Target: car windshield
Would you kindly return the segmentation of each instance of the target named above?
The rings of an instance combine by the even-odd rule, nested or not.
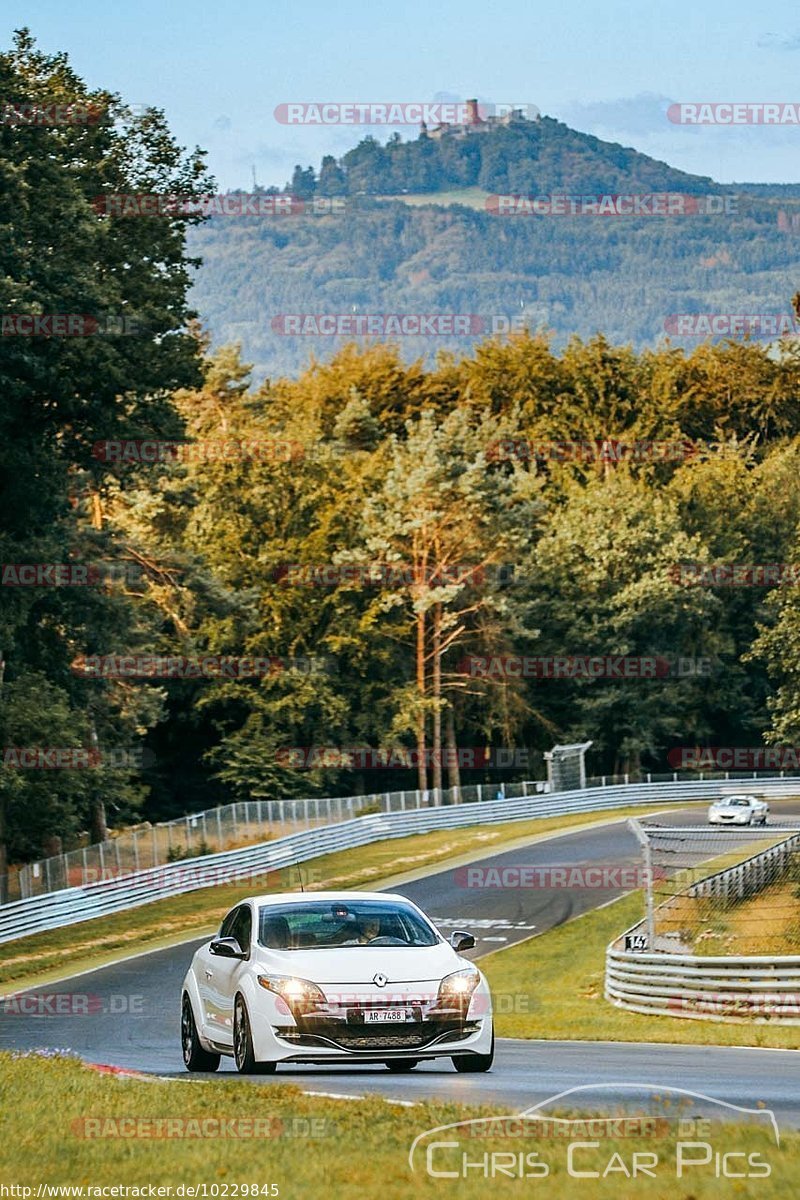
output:
[[[312,901],[301,903],[265,905],[259,909],[259,943],[267,948],[287,950],[369,946],[404,946],[415,947],[434,946],[439,940],[438,935],[423,917],[409,906],[386,901]]]
[[[750,807],[750,798],[746,796],[734,796],[723,800],[720,803],[724,805]]]

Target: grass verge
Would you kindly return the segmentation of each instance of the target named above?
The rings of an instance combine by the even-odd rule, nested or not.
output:
[[[557,1040],[596,1040],[800,1048],[800,1026],[774,1026],[752,1023],[735,1024],[628,1013],[608,1003],[603,996],[606,945],[643,915],[643,897],[638,891],[554,929],[483,957],[480,964],[489,979],[493,992],[523,1011],[497,1012],[496,1025],[497,1036]]]
[[[268,871],[257,880],[202,889],[104,917],[34,935],[0,945],[0,987],[7,991],[50,982],[145,950],[153,950],[212,933],[230,907],[248,895],[298,889],[297,868]],[[629,816],[643,816],[641,808],[627,807],[596,815],[582,814],[438,831],[371,844],[360,848],[322,856],[302,865],[304,885],[307,890],[383,887],[401,882],[397,872],[416,873],[437,865],[458,866],[459,856],[478,858],[557,831],[601,824]]]
[[[537,1195],[553,1200],[584,1194],[595,1200],[619,1200],[621,1194],[656,1200],[672,1194],[705,1200],[722,1194],[715,1153],[735,1152],[735,1194],[777,1200],[796,1192],[800,1135],[783,1132],[779,1148],[766,1120],[748,1126],[714,1123],[701,1136],[679,1129],[676,1110],[655,1096],[649,1103],[645,1137],[622,1137],[574,1128],[569,1138],[541,1136],[541,1126],[525,1125],[522,1138],[516,1125],[488,1125],[487,1117],[510,1109],[469,1107],[432,1101],[401,1108],[381,1098],[339,1100],[307,1094],[290,1085],[248,1086],[238,1077],[148,1082],[97,1074],[72,1059],[0,1054],[0,1088],[3,1094],[0,1181],[33,1190],[13,1193],[27,1200],[43,1184],[80,1186],[83,1197],[93,1197],[92,1188],[131,1187],[127,1195],[148,1195],[148,1187],[170,1187],[172,1196],[245,1197],[274,1195],[284,1200],[323,1196],[338,1200],[408,1200],[415,1196],[484,1200],[486,1196],[531,1196],[533,1183]],[[409,1148],[418,1135],[446,1124],[483,1117],[484,1122],[439,1135],[457,1144],[431,1153],[432,1169],[456,1174],[435,1179],[425,1169],[425,1149],[436,1137],[427,1138],[415,1157],[416,1171],[409,1168]],[[581,1190],[567,1171],[568,1143],[579,1141],[572,1169],[598,1174]],[[640,1175],[626,1188],[634,1153],[647,1154],[650,1176]],[[698,1140],[712,1148],[708,1161],[686,1168],[677,1182],[678,1155],[703,1161]],[[252,1134],[213,1136],[219,1122],[233,1119]],[[679,1140],[694,1143],[694,1149],[679,1151]],[[754,1174],[752,1192],[740,1174]]]

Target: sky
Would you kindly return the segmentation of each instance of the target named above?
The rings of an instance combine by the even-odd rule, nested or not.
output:
[[[537,0],[439,0],[435,4],[412,0],[381,5],[358,0],[311,0],[279,5],[270,0],[237,0],[233,2],[138,0],[131,4],[87,0],[0,0],[0,44],[8,47],[13,30],[27,24],[44,51],[67,51],[74,67],[90,86],[118,91],[130,104],[163,107],[175,136],[184,146],[203,146],[220,190],[251,187],[254,169],[258,184],[284,186],[296,164],[318,166],[323,154],[341,155],[369,131],[385,140],[392,128],[282,125],[273,114],[278,105],[295,102],[425,102],[476,97],[487,102],[533,106],[579,130],[626,145],[692,173],[711,176],[719,182],[800,182],[800,126],[692,127],[670,123],[665,111],[672,102],[771,102],[800,104],[800,10],[763,9],[747,0],[715,5],[675,0],[665,5],[618,0],[573,4],[545,4]],[[414,128],[399,129],[404,138],[417,136]]]

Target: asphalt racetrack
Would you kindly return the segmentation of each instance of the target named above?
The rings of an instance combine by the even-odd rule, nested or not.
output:
[[[330,1067],[287,1065],[271,1077],[242,1077],[242,1085],[269,1087],[275,1082],[294,1082],[310,1090],[343,1095],[378,1093],[406,1102],[432,1097],[479,1103],[500,1103],[516,1113],[569,1088],[593,1086],[572,1101],[592,1110],[617,1108],[621,1104],[642,1104],[657,1088],[680,1087],[748,1108],[766,1105],[781,1123],[800,1127],[800,1062],[798,1051],[637,1043],[500,1040],[493,1070],[487,1074],[458,1075],[447,1058],[425,1065],[406,1075],[391,1074],[381,1065]],[[179,1041],[180,985],[199,939],[85,973],[32,992],[88,995],[88,1015],[27,1015],[0,1008],[0,1049],[68,1048],[91,1062],[109,1064],[164,1076],[185,1076]],[[465,867],[451,867],[391,888],[418,902],[447,936],[457,927],[472,932],[478,944],[472,958],[542,932],[617,897],[626,888],[502,888],[466,887]],[[623,821],[583,832],[566,833],[529,846],[507,850],[472,864],[477,867],[639,866],[639,846]],[[705,826],[705,803],[658,816],[659,824]],[[772,803],[771,826],[800,816],[800,801]],[[230,1077],[234,1060],[223,1058],[219,1074],[205,1078]],[[731,846],[738,835],[730,830]]]

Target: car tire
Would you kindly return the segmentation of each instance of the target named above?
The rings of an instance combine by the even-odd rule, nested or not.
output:
[[[391,1072],[398,1073],[408,1072],[418,1066],[420,1060],[412,1058],[397,1058],[399,1059],[386,1060],[385,1065]]]
[[[260,1062],[255,1059],[250,1022],[244,1000],[241,995],[236,995],[234,1007],[234,1029],[233,1033],[234,1049],[234,1057],[237,1069],[242,1074],[270,1074],[275,1072],[277,1064],[273,1062]]]
[[[462,1073],[486,1072],[490,1070],[493,1064],[495,1044],[494,1032],[492,1032],[491,1048],[488,1054],[480,1054],[476,1053],[460,1056],[453,1056],[452,1061],[456,1071]]]
[[[221,1056],[205,1050],[200,1042],[189,995],[184,994],[182,1003],[181,1016],[181,1039],[183,1058],[187,1070],[191,1072],[215,1072],[219,1068]]]

